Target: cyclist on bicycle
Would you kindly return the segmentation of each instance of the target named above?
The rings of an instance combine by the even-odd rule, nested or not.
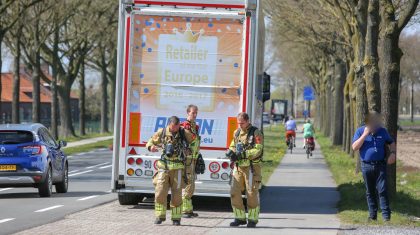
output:
[[[291,137],[294,137],[292,138],[293,142],[293,146],[296,147],[295,142],[296,134],[295,130],[297,130],[296,122],[295,121],[292,116],[290,116],[288,121],[285,123],[286,135],[286,143],[288,144],[290,140]]]
[[[303,148],[305,148],[307,140],[308,141],[314,146],[314,142],[313,139],[315,131],[315,130],[310,120],[311,119],[307,119],[305,124],[303,126],[303,135],[304,139]]]

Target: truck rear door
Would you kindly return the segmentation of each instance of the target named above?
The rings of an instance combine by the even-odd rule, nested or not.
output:
[[[150,137],[160,128],[166,127],[169,117],[175,115],[183,119],[186,115],[186,108],[190,103],[200,107],[197,122],[200,127],[201,148],[206,151],[205,158],[217,158],[224,157],[224,152],[229,145],[234,132],[237,127],[236,116],[239,111],[246,111],[248,75],[248,57],[250,18],[245,15],[244,4],[231,5],[229,9],[217,8],[211,4],[182,6],[155,5],[149,1],[135,1],[137,4],[122,18],[125,40],[123,44],[124,52],[122,67],[123,80],[121,84],[121,109],[116,111],[121,123],[115,130],[120,130],[118,143],[119,173],[125,175],[128,152],[144,153],[144,147]]]

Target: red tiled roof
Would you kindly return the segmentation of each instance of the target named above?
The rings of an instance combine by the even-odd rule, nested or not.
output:
[[[13,96],[13,73],[1,73],[2,92],[1,95],[1,102],[12,102]],[[20,102],[24,103],[25,102],[32,102],[32,97],[24,93],[33,91],[32,83],[30,75],[24,72],[21,72],[20,77]],[[51,103],[51,94],[50,90],[46,88],[41,85],[40,90],[40,95],[41,103]],[[78,98],[76,94],[71,93],[71,98]],[[51,75],[45,74],[50,79],[51,79]],[[41,84],[43,83],[41,79]]]

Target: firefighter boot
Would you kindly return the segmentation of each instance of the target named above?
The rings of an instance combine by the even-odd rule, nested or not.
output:
[[[163,224],[161,223],[165,221],[165,219],[161,218],[156,218],[154,222],[154,224]]]
[[[176,226],[180,226],[181,225],[180,220],[173,220],[173,225]]]
[[[241,225],[245,225],[248,223],[244,220],[234,219],[234,221],[230,223],[230,226],[233,227],[237,227]]]
[[[256,226],[256,222],[251,220],[248,220],[247,227],[250,228],[255,228]]]

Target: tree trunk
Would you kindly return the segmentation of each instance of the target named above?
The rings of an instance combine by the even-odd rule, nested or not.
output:
[[[82,135],[86,135],[85,126],[85,64],[84,61],[81,65],[81,71],[79,82],[79,89],[80,93],[79,100],[79,120],[80,134]]]
[[[381,75],[382,93],[383,102],[382,105],[382,112],[384,119],[384,124],[390,134],[396,142],[397,136],[398,110],[398,92],[400,60],[402,53],[398,45],[399,36],[394,33],[388,33],[384,35],[382,49],[383,50],[382,57],[382,71]],[[390,194],[395,196],[396,190],[396,164],[392,164],[387,166],[388,185]],[[387,26],[392,28],[392,22]]]
[[[332,94],[330,82],[331,77],[330,73],[328,76],[327,74],[327,79],[325,82],[326,91],[325,109],[324,111],[326,115],[325,116],[325,135],[329,137],[330,137],[331,125],[331,101],[332,99],[331,94]]]
[[[35,57],[35,65],[33,69],[32,78],[32,84],[33,88],[32,97],[33,101],[32,102],[32,121],[35,123],[39,123],[41,122],[40,117],[40,108],[41,104],[40,97],[40,76],[41,70],[40,59],[40,53],[41,52],[37,51]]]
[[[396,13],[393,1],[389,0],[381,0],[380,10],[381,18],[381,33],[382,45],[380,48],[382,49],[381,72],[381,83],[384,87],[381,87],[383,101],[382,104],[382,111],[385,126],[395,142],[397,142],[399,93],[400,67],[400,63],[402,55],[402,51],[399,47],[399,41],[400,33],[407,24],[417,8],[418,8],[419,0],[413,0],[405,2],[406,7],[399,12],[399,19],[397,20],[395,16]],[[388,189],[392,197],[396,194],[396,164],[392,164],[387,166]]]
[[[343,95],[344,103],[343,101],[344,111],[343,121],[344,125],[342,136],[343,143],[342,146],[342,150],[346,152],[347,152],[347,148],[348,142],[347,143],[348,137],[349,134],[350,136],[349,129],[349,118],[348,118],[350,114],[349,109],[350,105],[349,104],[349,87],[347,82],[346,81],[344,87],[343,91]]]
[[[311,100],[308,100],[308,106],[307,110],[308,114],[308,118],[311,118]]]
[[[343,115],[344,111],[343,107],[344,101],[344,95],[343,93],[346,76],[346,70],[344,62],[336,58],[334,69],[335,69],[334,74],[334,87],[333,104],[332,108],[333,108],[332,116],[333,114],[331,137],[333,145],[339,145],[343,144],[343,136],[342,134],[344,129],[343,126]]]
[[[116,89],[116,79],[117,61],[117,54],[118,53],[114,52],[114,56],[111,63],[111,69],[110,76],[109,80],[111,81],[111,90],[110,105],[110,109],[111,127],[113,130],[114,126],[115,107]]]
[[[321,119],[322,120],[321,103],[321,93],[317,93],[317,99],[315,100],[316,118],[316,123],[315,125],[317,129],[321,130],[322,123]]]
[[[52,64],[52,71],[51,92],[51,132],[54,138],[58,139],[59,135],[58,134],[58,94],[57,90],[58,70],[58,58],[53,57],[53,61],[54,60]],[[56,55],[58,52],[59,35],[59,31],[58,26],[57,28],[54,32],[53,49],[54,53],[52,54]]]
[[[34,56],[35,62],[33,70],[32,78],[33,92],[32,113],[32,120],[35,124],[41,122],[40,117],[41,102],[40,99],[40,84],[41,64],[40,45],[39,24],[39,17],[35,17],[34,28],[35,33],[34,38],[35,55]]]
[[[367,19],[367,27],[365,43],[365,52],[364,59],[363,63],[366,86],[367,99],[368,103],[368,110],[373,111],[380,112],[381,108],[380,79],[379,77],[378,58],[378,53],[379,27],[379,0],[369,0]]]
[[[363,76],[361,74],[356,72],[356,78],[357,76],[356,83],[356,111],[355,109],[356,115],[356,121],[355,126],[358,127],[362,126],[364,124],[365,114],[366,114],[368,109],[367,104],[366,88],[365,81],[361,76]],[[360,157],[358,156],[356,160],[356,167],[355,171],[356,173],[360,172],[361,166]]]
[[[347,123],[346,126],[347,128],[346,133],[343,137],[345,140],[345,151],[350,154],[351,152],[351,141],[355,130],[354,129],[354,122],[355,118],[354,111],[354,103],[355,98],[354,93],[355,93],[354,88],[354,65],[352,61],[348,66],[349,70],[346,78],[345,91],[346,107],[345,105],[346,110],[346,114],[345,118]]]
[[[353,68],[354,72],[355,98],[355,110],[353,110],[355,115],[355,120],[353,128],[361,126],[364,122],[365,115],[368,109],[367,104],[366,84],[364,77],[364,69],[363,62],[365,51],[365,43],[367,27],[367,19],[368,1],[359,1],[356,11],[356,19],[357,23],[355,27],[355,32],[352,38],[352,41],[354,56]],[[360,157],[357,158],[356,172],[359,172],[360,168]]]
[[[101,124],[101,133],[104,133],[109,132],[108,125],[108,97],[107,90],[108,84],[106,66],[102,66],[101,77]]]
[[[71,136],[75,136],[75,132],[72,124],[71,105],[70,100],[71,86],[70,79],[66,78],[58,79],[64,83],[57,86],[59,93],[58,91],[59,109],[60,119],[61,123],[60,128],[60,132],[61,136],[66,137]],[[58,75],[60,76],[64,76],[66,75],[60,74]]]
[[[383,39],[383,54],[382,58],[383,68],[381,77],[383,102],[382,105],[382,112],[384,119],[384,124],[386,128],[395,141],[397,140],[398,108],[398,91],[399,77],[400,59],[402,54],[399,48],[398,43],[398,37],[394,35],[389,35]],[[391,195],[395,195],[396,191],[396,164],[388,165],[388,170],[387,174],[388,178],[389,191]]]
[[[295,116],[295,93],[294,95],[295,91],[295,85],[294,80],[292,81],[293,85],[290,86],[290,92],[291,104],[290,108],[291,106],[291,116]]]
[[[20,103],[20,51],[20,39],[16,37],[16,46],[15,50],[14,63],[13,74],[14,72],[13,79],[13,86],[12,111],[12,123],[20,123],[19,111]]]
[[[410,100],[410,119],[413,124],[414,120],[414,80],[411,80],[411,92],[410,97],[411,95]]]
[[[319,101],[320,111],[319,115],[320,117],[320,130],[323,135],[325,135],[325,107],[325,91],[323,87],[323,85],[321,85],[320,94],[321,92]]]
[[[110,94],[111,92],[110,103],[110,116],[111,120],[110,121],[110,125],[112,129],[110,130],[113,130],[114,126],[114,121],[115,109],[115,105],[116,87],[116,83],[115,79],[113,80],[111,80],[111,89]]]

